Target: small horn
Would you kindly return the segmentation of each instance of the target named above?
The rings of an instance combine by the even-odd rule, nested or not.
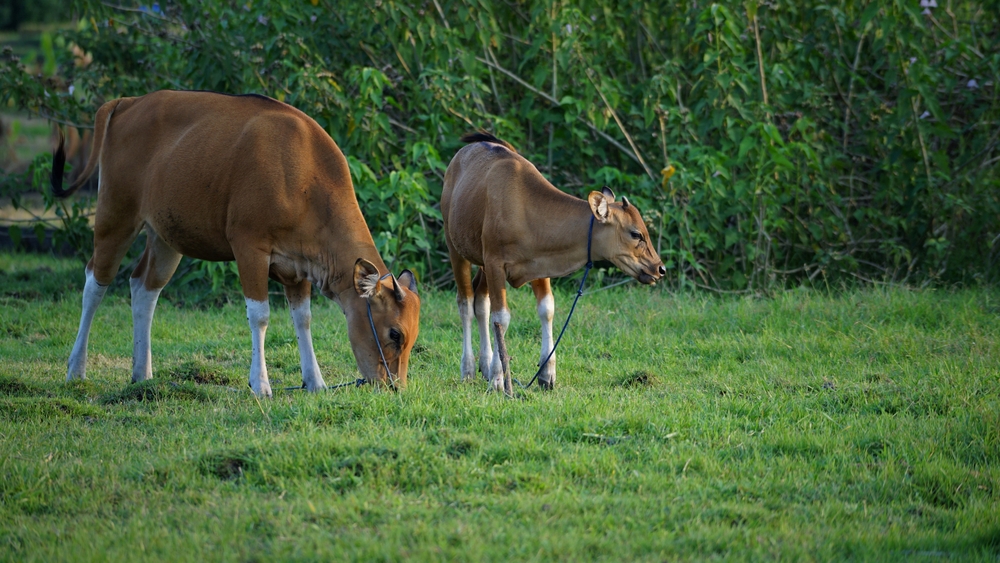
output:
[[[627,198],[628,197],[623,196],[622,201],[623,209],[628,209],[628,208],[630,204]]]
[[[397,278],[393,275],[391,277],[392,281],[393,291],[397,302],[401,302],[405,297],[405,295],[400,287],[397,282]]]

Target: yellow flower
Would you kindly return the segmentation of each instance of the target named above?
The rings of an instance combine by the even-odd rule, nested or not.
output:
[[[662,185],[665,189],[669,180],[676,171],[674,165],[669,165],[660,171],[663,177]]]

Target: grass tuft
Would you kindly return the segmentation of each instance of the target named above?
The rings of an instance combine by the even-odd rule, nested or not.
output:
[[[90,379],[75,379],[64,384],[64,390],[71,396],[81,401],[92,401],[97,399],[101,394],[101,388],[97,383]]]
[[[634,388],[655,386],[660,383],[656,375],[644,370],[639,370],[621,377],[613,384],[618,387]]]
[[[196,358],[186,361],[178,366],[169,373],[170,378],[180,381],[193,382],[197,384],[202,384],[224,386],[239,386],[239,380],[231,374],[227,373],[216,364],[210,363],[201,359]]]
[[[122,389],[105,394],[100,398],[100,402],[106,405],[133,402],[157,402],[170,400],[206,402],[210,399],[210,394],[190,382],[179,383],[162,379],[152,379],[129,385]]]
[[[197,462],[197,467],[203,474],[216,477],[222,480],[235,480],[241,478],[248,472],[256,470],[260,466],[255,456],[257,452],[253,450],[245,450],[243,451],[222,451],[209,453],[201,457]]]
[[[480,441],[476,438],[472,436],[463,436],[451,442],[446,448],[447,455],[452,458],[460,458],[479,449],[480,445]]]
[[[48,390],[34,383],[28,382],[16,377],[7,375],[0,375],[0,395],[12,397],[44,397],[52,395]]]

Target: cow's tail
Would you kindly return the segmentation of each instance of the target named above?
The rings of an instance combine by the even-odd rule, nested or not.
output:
[[[64,137],[60,129],[60,138],[58,146],[53,156],[53,164],[50,179],[53,195],[59,198],[67,197],[79,189],[94,173],[99,163],[106,133],[112,116],[121,99],[116,99],[102,105],[98,110],[95,117],[93,138],[89,159],[84,169],[67,189],[62,188],[66,156],[64,146]]]

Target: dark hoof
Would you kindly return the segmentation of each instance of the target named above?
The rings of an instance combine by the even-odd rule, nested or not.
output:
[[[549,391],[553,390],[554,386],[554,382],[546,381],[539,379],[538,382],[540,388],[544,390]]]

